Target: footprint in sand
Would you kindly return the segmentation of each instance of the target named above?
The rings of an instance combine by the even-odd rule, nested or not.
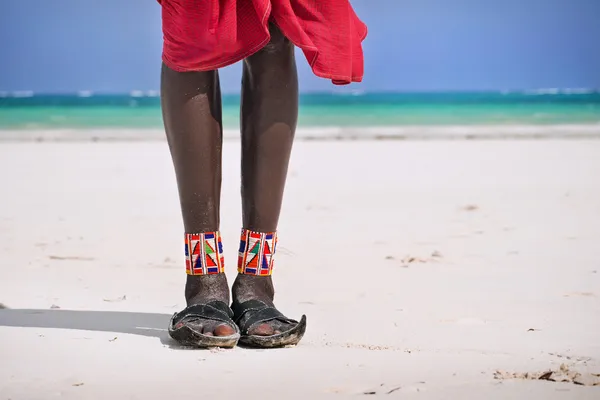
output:
[[[596,297],[594,293],[590,292],[571,292],[573,293],[568,293],[563,295],[563,297]]]
[[[440,321],[440,322],[449,323],[453,323],[457,325],[467,325],[471,326],[476,325],[485,325],[486,321],[481,319],[475,318],[462,318],[458,319],[448,319]]]

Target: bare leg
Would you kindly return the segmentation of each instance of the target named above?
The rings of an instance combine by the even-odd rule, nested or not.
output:
[[[243,68],[241,121],[242,125],[242,187],[243,227],[252,231],[267,232],[276,231],[280,213],[287,172],[298,115],[298,82],[293,46],[276,27],[271,26],[271,40],[265,48],[245,60]],[[271,276],[255,276],[238,274],[233,286],[233,298],[240,303],[248,300],[257,299],[271,305],[275,294]],[[279,321],[259,325],[248,333],[256,335],[272,335],[285,328]]]
[[[197,233],[219,231],[219,216],[221,181],[221,153],[222,141],[221,98],[218,71],[200,72],[176,72],[163,65],[161,77],[161,98],[166,134],[175,170],[184,225],[185,233]],[[214,275],[187,276],[185,295],[188,306],[213,300],[219,300],[229,304],[229,292],[226,277],[223,273]],[[221,336],[227,336],[234,332],[231,327],[209,320],[196,321],[196,328],[205,334]]]

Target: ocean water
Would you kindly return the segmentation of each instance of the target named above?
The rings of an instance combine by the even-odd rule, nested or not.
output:
[[[434,93],[358,93],[342,94],[322,93],[301,95],[299,127],[351,127],[456,126],[499,125],[508,127],[512,125],[600,125],[600,90],[541,90],[529,92]],[[106,95],[87,92],[70,95],[40,95],[28,92],[0,93],[0,130],[105,129],[126,129],[163,128],[158,92],[136,92],[120,95]],[[239,95],[223,95],[223,123],[226,130],[239,127]]]

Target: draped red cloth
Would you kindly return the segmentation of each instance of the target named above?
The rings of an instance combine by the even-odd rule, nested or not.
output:
[[[367,27],[357,16],[348,0],[158,0],[162,7],[163,41],[163,62],[172,69],[178,71],[205,71],[224,67],[250,56],[265,46],[270,39],[268,26],[269,22],[275,23],[287,38],[302,50],[315,75],[332,80],[334,84],[342,85],[361,81],[364,73],[364,61],[361,41],[367,36]]]

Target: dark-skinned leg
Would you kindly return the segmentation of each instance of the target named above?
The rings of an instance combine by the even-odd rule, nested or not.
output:
[[[293,46],[276,27],[271,26],[271,40],[265,48],[245,60],[243,67],[241,121],[242,125],[242,188],[243,228],[258,232],[273,232],[277,230],[287,172],[298,115],[298,82]],[[274,289],[271,276],[258,276],[238,274],[232,289],[234,300],[240,303],[254,299],[260,300],[271,306],[273,305]],[[248,334],[269,336],[287,329],[287,325],[276,321],[259,325],[251,330]]]
[[[214,232],[219,230],[219,215],[221,180],[221,153],[222,141],[221,98],[218,71],[200,72],[176,72],[163,65],[161,76],[161,102],[167,139],[175,171],[185,232],[190,233]],[[185,297],[188,305],[203,303],[213,300],[219,300],[229,304],[229,291],[225,274],[220,273],[213,275],[188,275],[185,290]],[[234,331],[230,326],[210,320],[201,320],[194,322],[196,329],[205,334],[219,336],[230,336]]]

